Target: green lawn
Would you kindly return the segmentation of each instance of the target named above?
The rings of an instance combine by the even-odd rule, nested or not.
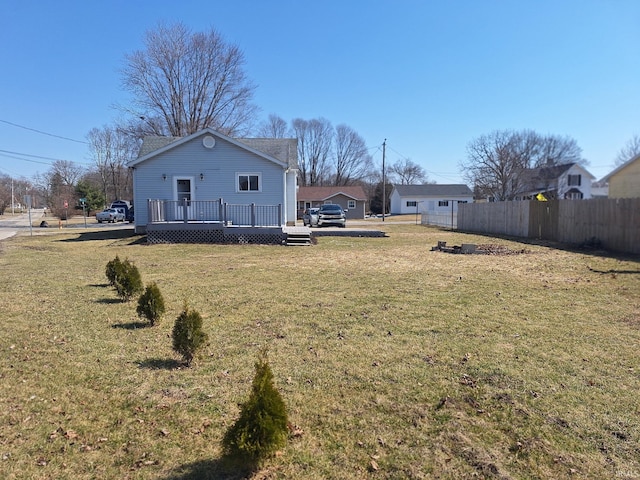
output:
[[[311,247],[191,245],[147,245],[121,231],[55,231],[33,237],[21,236],[0,242],[0,308],[3,332],[0,344],[0,479],[244,479],[221,460],[220,440],[248,396],[257,356],[264,346],[295,431],[285,448],[250,479],[423,479],[640,478],[640,264],[637,258],[606,257],[599,252],[577,252],[391,222],[382,226],[388,238],[322,237]],[[148,328],[135,314],[135,302],[121,303],[105,279],[105,264],[117,255],[136,263],[145,283],[158,282],[168,310],[160,325]],[[190,369],[184,368],[171,346],[171,328],[185,301],[202,314],[209,343]],[[456,255],[430,251],[439,239],[452,243],[498,244],[509,249],[504,255]]]

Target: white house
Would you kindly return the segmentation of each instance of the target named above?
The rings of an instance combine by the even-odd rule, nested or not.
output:
[[[296,213],[297,139],[234,139],[208,128],[185,137],[148,137],[144,139],[139,156],[128,165],[133,171],[135,227],[137,233],[143,233],[148,230],[150,225],[173,223],[173,228],[187,228],[187,224],[206,224],[221,223],[251,227],[295,225]]]
[[[393,185],[390,201],[390,212],[393,214],[410,214],[420,212],[434,213],[445,212],[457,211],[457,207],[458,203],[462,203],[473,202],[473,193],[467,185],[461,184],[426,184],[424,185]]]
[[[521,176],[521,186],[516,199],[531,199],[541,194],[548,199],[587,199],[592,198],[591,186],[595,177],[579,164],[575,163],[568,163],[568,164],[544,166],[536,168],[524,170]]]

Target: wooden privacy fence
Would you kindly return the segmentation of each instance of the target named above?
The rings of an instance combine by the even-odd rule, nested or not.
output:
[[[457,218],[458,229],[463,231],[541,239],[571,244],[600,244],[605,250],[636,254],[640,254],[640,198],[622,199],[597,198],[587,200],[517,201],[459,204]]]

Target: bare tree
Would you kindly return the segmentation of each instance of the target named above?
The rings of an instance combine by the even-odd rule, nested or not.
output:
[[[422,184],[427,181],[427,174],[423,167],[409,159],[399,159],[389,167],[389,173],[396,181],[402,185]]]
[[[341,124],[336,127],[335,132],[335,150],[333,180],[333,184],[337,186],[349,185],[355,180],[363,178],[371,170],[373,162],[371,157],[368,153],[364,139],[357,132],[347,125]]]
[[[475,190],[481,195],[492,197],[498,200],[507,200],[512,198],[518,187],[518,177],[523,168],[527,167],[527,162],[520,154],[517,148],[514,132],[508,131],[495,131],[489,134],[480,136],[469,143],[467,147],[467,160],[461,163],[460,167],[463,171],[463,177],[475,186]]]
[[[634,135],[624,146],[618,153],[615,159],[615,166],[617,167],[625,163],[636,156],[640,155],[640,135]]]
[[[90,145],[90,153],[95,164],[100,179],[105,205],[110,199],[113,200],[131,197],[131,175],[126,163],[135,157],[138,149],[135,139],[120,129],[104,126],[100,129],[94,128],[86,135]]]
[[[244,53],[235,45],[226,43],[220,34],[213,28],[206,32],[193,33],[182,22],[169,25],[161,24],[156,29],[147,32],[144,40],[145,48],[125,56],[125,65],[122,71],[124,85],[134,96],[134,102],[138,109],[134,114],[134,118],[143,120],[143,126],[148,134],[178,136],[186,136],[209,126],[231,136],[239,136],[248,131],[254,119],[257,108],[252,102],[255,86],[247,79],[244,69]]]
[[[308,120],[309,121],[298,118],[292,121],[292,129],[298,140],[298,156],[299,178],[301,186],[320,186],[328,175],[328,161],[331,151],[333,139],[334,131],[330,122],[323,118]]]
[[[582,158],[580,148],[572,138],[549,135],[544,136],[528,130],[518,132],[507,130],[490,132],[471,141],[467,147],[467,159],[459,164],[464,178],[472,184],[477,195],[492,197],[497,200],[512,200],[523,188],[525,170],[536,167],[574,163],[587,164],[586,160]]]
[[[270,114],[267,120],[261,124],[258,130],[258,136],[266,138],[285,138],[288,134],[289,129],[286,121],[277,115],[273,114]]]

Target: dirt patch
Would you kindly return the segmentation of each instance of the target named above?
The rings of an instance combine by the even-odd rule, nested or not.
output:
[[[477,246],[476,253],[492,255],[515,255],[531,253],[528,249],[520,249],[514,250],[507,247],[503,245],[495,244],[481,244]]]

